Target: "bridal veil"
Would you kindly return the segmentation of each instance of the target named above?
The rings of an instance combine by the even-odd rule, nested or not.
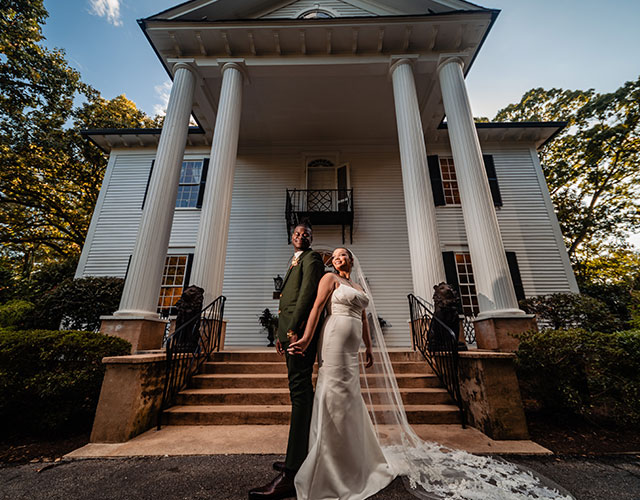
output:
[[[413,495],[424,500],[454,499],[479,500],[493,499],[515,500],[535,498],[540,499],[573,499],[571,495],[546,478],[502,459],[476,455],[460,450],[448,448],[434,442],[424,441],[417,435],[409,424],[381,327],[370,288],[356,255],[351,275],[351,280],[362,286],[369,298],[367,313],[374,351],[374,366],[366,370],[367,376],[362,378],[362,394],[370,414],[379,441],[389,465],[402,477],[406,488]],[[361,373],[365,373],[364,360],[361,355]]]

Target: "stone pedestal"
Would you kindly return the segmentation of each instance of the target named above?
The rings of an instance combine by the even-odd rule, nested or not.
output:
[[[145,354],[104,358],[103,362],[106,366],[106,371],[102,386],[91,435],[90,443],[109,443],[124,442],[151,428],[155,425],[161,401],[164,383],[166,358],[163,354]]]
[[[518,350],[519,342],[515,335],[521,333],[532,330],[538,331],[535,315],[530,314],[515,316],[491,316],[474,320],[474,327],[477,345],[478,349],[495,350],[505,352],[514,352]]]
[[[519,386],[515,370],[515,354],[510,353],[479,351],[460,352],[460,375],[461,395],[468,417],[469,423],[494,440],[512,440],[529,439],[528,431]]]
[[[130,342],[132,346],[131,354],[141,351],[160,349],[161,347],[167,321],[162,319],[139,316],[117,317],[119,316],[100,316],[101,322],[100,332],[109,335],[120,337]]]

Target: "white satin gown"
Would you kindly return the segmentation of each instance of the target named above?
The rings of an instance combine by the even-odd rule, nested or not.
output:
[[[310,432],[308,456],[295,477],[295,483],[298,500],[358,500],[367,498],[384,488],[394,479],[395,475],[386,460],[378,441],[360,390],[360,365],[358,355],[362,337],[362,311],[368,304],[369,300],[366,294],[345,284],[340,284],[334,291],[330,299],[329,315],[325,320],[318,346],[319,368],[314,400]]]

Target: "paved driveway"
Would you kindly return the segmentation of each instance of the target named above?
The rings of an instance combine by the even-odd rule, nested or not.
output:
[[[270,468],[272,461],[281,457],[272,455],[217,455],[211,456],[155,457],[73,460],[50,464],[40,463],[0,468],[0,498],[13,500],[22,499],[72,500],[76,499],[107,500],[219,499],[224,500],[246,499],[248,490],[269,480],[272,475]],[[640,500],[640,456],[628,455],[595,458],[527,457],[509,457],[509,459],[541,473],[572,492],[578,500]],[[404,489],[401,481],[397,480],[372,499],[379,500],[413,499]]]

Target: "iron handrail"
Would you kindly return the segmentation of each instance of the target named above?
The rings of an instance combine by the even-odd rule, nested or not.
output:
[[[459,408],[463,428],[466,428],[466,415],[463,404],[460,388],[458,339],[454,332],[431,311],[424,300],[409,293],[408,297],[410,312],[412,337],[414,345],[421,353],[449,394]]]
[[[175,404],[178,393],[186,387],[194,374],[198,372],[203,364],[210,356],[212,352],[219,351],[221,347],[224,306],[227,297],[220,296],[199,313],[182,325],[168,337],[165,345],[166,351],[165,383],[157,420],[157,428],[160,429],[164,410]]]

